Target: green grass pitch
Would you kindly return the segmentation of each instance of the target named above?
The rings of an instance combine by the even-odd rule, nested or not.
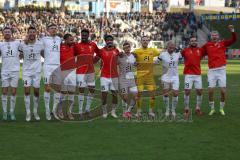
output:
[[[202,110],[206,114],[200,118],[193,115],[192,122],[123,122],[110,118],[106,120],[100,119],[90,122],[83,123],[77,122],[64,122],[54,121],[48,122],[45,120],[43,99],[41,96],[40,107],[40,115],[42,119],[40,122],[25,122],[25,114],[22,83],[19,84],[18,96],[16,106],[16,112],[17,122],[6,122],[0,121],[0,160],[91,160],[95,159],[100,160],[204,160],[236,160],[240,155],[240,119],[239,121],[240,109],[239,101],[240,95],[240,78],[240,66],[238,60],[228,61],[227,72],[227,89],[226,116],[222,117],[219,113],[211,117],[207,115],[209,110],[206,90],[207,86],[206,79],[207,67],[205,61],[202,67],[203,71],[204,93]],[[183,95],[181,91],[177,111],[179,114],[183,112]],[[158,97],[156,107],[164,110],[161,97]],[[215,103],[218,111],[219,105],[219,93],[217,93]],[[195,96],[191,96],[191,107],[195,102]],[[183,92],[183,77],[181,73],[181,90]],[[146,111],[147,105],[144,103],[143,105]],[[180,65],[180,72],[182,72],[182,65]],[[42,86],[41,91],[44,91]]]

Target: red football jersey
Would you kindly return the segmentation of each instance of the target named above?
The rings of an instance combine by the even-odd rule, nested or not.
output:
[[[76,68],[75,58],[74,53],[74,46],[70,46],[63,44],[61,44],[60,47],[60,58],[61,70],[68,70]]]
[[[226,47],[228,47],[233,44],[237,40],[237,36],[236,33],[232,33],[232,35],[230,39],[229,40],[225,40],[218,42],[215,43],[210,41],[211,42],[207,42],[203,47],[205,53],[208,57],[208,65],[210,69],[214,68],[218,68],[226,65],[226,57],[225,53],[226,51]]]
[[[187,74],[191,75],[201,75],[201,68],[200,63],[201,65],[201,60],[204,55],[203,49],[197,47],[193,48],[195,47],[188,47],[190,48],[186,48],[181,52],[183,59],[184,57],[184,72],[183,72],[186,76]]]
[[[77,56],[77,68],[76,73],[79,74],[85,74],[94,73],[94,65],[93,61],[94,57],[94,53],[98,54],[99,50],[97,46],[94,42],[92,42],[84,43],[82,42],[80,43],[75,44],[75,56]]]
[[[101,72],[101,77],[110,78],[114,78],[118,77],[118,63],[117,65],[119,50],[115,48],[111,49],[110,50],[105,47],[101,49],[100,49],[98,54],[96,55],[101,59],[102,63]]]

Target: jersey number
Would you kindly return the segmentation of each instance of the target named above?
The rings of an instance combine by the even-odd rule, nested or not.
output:
[[[7,56],[12,56],[13,55],[12,50],[8,50],[7,52]]]
[[[150,57],[149,56],[145,56],[144,59],[144,61],[149,61],[150,59]]]

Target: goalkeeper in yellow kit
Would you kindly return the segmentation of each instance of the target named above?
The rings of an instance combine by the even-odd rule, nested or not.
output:
[[[150,101],[149,116],[154,118],[155,116],[155,114],[153,110],[154,106],[155,96],[156,87],[154,77],[153,69],[154,67],[153,58],[160,55],[158,54],[160,54],[158,50],[154,48],[148,48],[148,43],[149,45],[150,40],[148,36],[143,36],[141,40],[142,47],[138,49],[137,49],[132,53],[135,55],[137,66],[137,74],[136,81],[138,89],[137,111],[136,117],[141,117],[141,98],[143,91],[147,91],[149,93],[150,97]]]

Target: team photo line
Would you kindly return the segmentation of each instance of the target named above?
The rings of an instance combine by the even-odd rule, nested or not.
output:
[[[11,28],[6,26],[3,30],[4,41],[0,43],[0,50],[2,61],[1,71],[3,120],[16,120],[15,112],[16,96],[18,84],[20,67],[20,59],[23,59],[22,72],[22,77],[24,84],[24,100],[26,112],[26,121],[31,121],[32,117],[32,113],[36,121],[41,120],[38,114],[39,102],[39,93],[42,65],[41,58],[44,58],[43,70],[44,72],[44,100],[46,119],[50,121],[53,117],[57,120],[60,120],[67,116],[69,120],[75,120],[73,112],[74,100],[76,86],[78,86],[78,114],[92,117],[91,108],[92,102],[95,97],[95,72],[94,64],[99,63],[101,67],[100,70],[100,78],[101,102],[100,113],[103,118],[107,118],[109,114],[114,118],[119,118],[116,112],[120,95],[124,109],[122,117],[130,120],[133,116],[138,119],[142,119],[142,99],[146,90],[149,98],[149,109],[148,116],[153,119],[157,117],[154,111],[157,89],[154,72],[154,67],[159,64],[162,69],[159,69],[162,85],[162,98],[165,109],[165,117],[173,119],[177,118],[176,109],[178,104],[179,88],[179,63],[184,62],[184,118],[188,120],[190,116],[189,97],[194,84],[196,91],[196,102],[195,113],[199,116],[203,115],[201,110],[203,89],[202,85],[201,66],[201,61],[204,57],[208,56],[208,95],[210,111],[209,116],[215,115],[214,92],[216,87],[220,87],[220,106],[219,111],[222,116],[225,116],[224,108],[225,104],[226,84],[226,48],[236,42],[237,38],[233,25],[228,26],[231,35],[231,39],[220,40],[218,31],[212,31],[210,35],[210,41],[205,44],[201,47],[198,46],[197,38],[193,36],[190,39],[189,46],[178,51],[173,41],[166,42],[166,50],[160,51],[154,48],[149,48],[148,46],[151,39],[147,36],[142,36],[141,41],[142,47],[132,51],[131,43],[126,41],[122,44],[123,52],[117,48],[112,35],[108,34],[104,35],[105,46],[101,49],[93,42],[89,40],[90,33],[88,29],[81,29],[81,41],[77,42],[72,35],[67,33],[61,38],[57,36],[58,28],[56,24],[49,24],[47,27],[48,35],[40,39],[37,39],[37,29],[33,26],[28,27],[27,36],[23,41],[14,40]],[[63,112],[63,108],[60,104],[65,100],[69,101],[66,116]],[[33,111],[30,110],[30,92],[32,86],[33,88]],[[50,108],[50,94],[52,89],[54,90],[52,111]],[[10,110],[8,113],[8,94],[10,93]],[[111,105],[108,105],[108,94],[111,93]],[[85,97],[86,99],[86,106],[83,112],[83,107]],[[133,108],[136,108],[136,114],[132,115]],[[89,92],[85,95],[85,91]]]

